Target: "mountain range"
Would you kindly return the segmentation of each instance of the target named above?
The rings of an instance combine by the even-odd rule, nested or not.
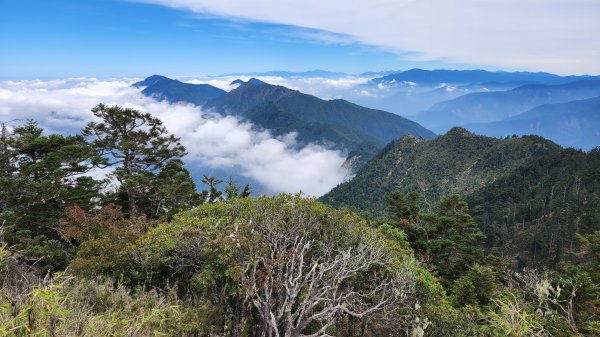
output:
[[[540,72],[519,72],[472,70],[434,70],[410,69],[405,71],[385,72],[373,72],[367,73],[371,79],[366,83],[359,86],[353,91],[347,93],[343,96],[359,104],[374,108],[381,109],[414,119],[420,114],[428,110],[437,103],[452,100],[467,94],[505,91],[529,84],[555,85],[584,80],[600,80],[600,76],[563,76]],[[440,133],[446,132],[452,125],[462,125],[458,119],[457,124],[440,126],[436,124],[438,116],[433,119],[420,118],[420,123],[434,131]]]
[[[486,84],[520,82],[535,83],[560,84],[582,79],[600,79],[598,76],[563,76],[542,72],[517,72],[474,70],[433,70],[411,69],[406,71],[389,74],[372,80],[374,84],[383,83],[392,83],[413,82],[419,84],[432,84],[436,85],[442,83],[465,84]]]
[[[226,93],[226,91],[207,84],[193,84],[185,83],[162,76],[158,75],[153,75],[142,81],[134,83],[132,86],[138,88],[143,88],[142,93],[147,96],[153,97],[160,101],[164,100],[171,103],[180,102],[188,102],[197,105],[204,105],[208,100],[216,98]]]
[[[299,145],[316,144],[344,151],[355,175],[351,180],[342,183],[320,198],[322,202],[338,207],[346,207],[375,216],[388,214],[386,196],[395,189],[406,194],[417,191],[421,196],[423,210],[435,213],[435,204],[448,195],[457,194],[464,198],[476,223],[486,235],[486,249],[518,266],[531,265],[557,265],[563,258],[579,250],[579,237],[600,229],[600,148],[596,148],[600,143],[600,79],[565,77],[542,73],[493,73],[477,71],[467,72],[413,71],[395,78],[396,87],[388,81],[383,87],[425,102],[428,97],[457,97],[436,103],[417,118],[425,125],[439,124],[446,128],[458,124],[465,127],[454,127],[439,137],[416,122],[382,110],[369,108],[341,99],[326,100],[278,85],[273,85],[259,79],[233,80],[228,92],[206,84],[190,84],[156,75],[134,84],[145,95],[172,103],[183,102],[198,105],[202,110],[235,117],[279,137],[294,132]],[[457,82],[440,85],[435,83],[443,78]],[[533,79],[554,83],[525,83]]]
[[[572,101],[567,103],[549,104],[542,105],[522,113],[497,122],[473,124],[468,124],[464,127],[476,133],[498,137],[503,137],[514,134],[519,135],[536,134],[550,139],[564,146],[580,148],[586,150],[600,146],[600,96],[588,99]]]
[[[463,128],[453,128],[446,134],[429,141],[410,136],[406,136],[389,144],[375,157],[361,168],[353,180],[341,184],[321,198],[323,202],[337,206],[346,206],[364,212],[384,214],[387,208],[385,196],[392,191],[398,190],[404,193],[417,192],[422,196],[426,208],[450,194],[458,194],[464,197],[472,208],[471,213],[486,235],[488,248],[499,255],[508,256],[517,263],[533,260],[538,263],[550,263],[578,244],[577,235],[600,229],[600,215],[597,211],[600,207],[600,150],[586,152],[564,148],[539,136],[513,137],[502,139],[476,135]]]
[[[494,122],[515,116],[541,105],[545,104],[562,103],[600,96],[600,80],[580,80],[558,85],[534,84],[525,85],[505,91],[470,93],[451,100],[436,103],[431,108],[415,117],[417,121],[423,123],[436,132],[445,132],[453,126],[462,126],[468,124]]]
[[[142,94],[171,102],[186,102],[199,105],[204,109],[224,115],[232,115],[252,123],[258,127],[270,130],[276,136],[296,131],[301,144],[316,143],[346,152],[359,165],[369,159],[388,142],[404,135],[410,134],[427,139],[432,139],[436,135],[416,123],[400,116],[385,111],[367,108],[340,99],[332,100],[325,100],[277,85],[272,85],[256,79],[245,81],[237,80],[232,83],[240,85],[229,92],[218,91],[205,84],[189,84],[155,75],[133,85],[139,88],[144,87]]]

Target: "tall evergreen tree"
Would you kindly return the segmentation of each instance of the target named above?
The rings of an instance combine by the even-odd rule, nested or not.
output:
[[[152,205],[152,209],[156,216],[165,215],[169,217],[182,210],[192,208],[199,205],[201,201],[200,195],[196,192],[196,186],[189,172],[184,166],[182,161],[178,159],[174,159],[169,161],[156,177],[155,183],[152,189],[153,192],[151,197]]]
[[[411,246],[419,257],[435,269],[445,285],[449,286],[452,282],[466,273],[472,265],[481,261],[483,257],[483,243],[484,235],[474,222],[470,215],[467,204],[458,195],[453,195],[440,200],[434,213],[421,213],[419,208],[420,198],[418,194],[412,192],[408,197],[397,191],[390,193],[386,199],[391,210],[395,216],[395,220],[407,234]]]
[[[225,199],[227,200],[231,200],[237,198],[242,198],[249,197],[251,194],[251,189],[249,184],[244,185],[243,189],[241,191],[239,186],[237,186],[235,182],[230,177],[226,183],[226,187],[224,189],[225,195]]]
[[[208,186],[208,190],[202,191],[202,195],[204,202],[209,203],[214,203],[220,201],[222,198],[222,192],[216,187],[224,181],[211,176],[204,175],[202,181],[202,182]]]
[[[33,121],[29,121],[23,125],[15,128],[11,135],[4,126],[0,139],[0,158],[2,158],[0,180],[0,223],[6,228],[5,239],[23,254],[33,260],[41,259],[38,265],[48,269],[63,266],[66,262],[63,250],[60,246],[56,229],[59,218],[63,215],[67,206],[78,205],[84,209],[89,210],[95,206],[102,183],[84,174],[102,162],[102,158],[96,155],[94,150],[83,136],[65,136],[54,134],[43,136],[43,130]]]
[[[178,160],[186,154],[184,146],[180,142],[179,138],[169,133],[160,120],[147,113],[143,113],[133,109],[99,104],[91,110],[96,117],[100,118],[102,122],[89,122],[83,130],[84,135],[91,138],[95,149],[108,160],[108,165],[116,167],[113,174],[120,184],[120,188],[126,196],[126,202],[130,215],[138,214],[141,205],[150,203],[153,186],[160,171],[171,160]]]

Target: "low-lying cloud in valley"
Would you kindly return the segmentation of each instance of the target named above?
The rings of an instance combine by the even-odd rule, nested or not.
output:
[[[0,82],[0,121],[16,125],[27,119],[37,120],[48,132],[76,133],[89,121],[94,119],[90,109],[100,102],[110,105],[118,104],[150,113],[162,120],[170,132],[180,136],[189,153],[184,159],[191,170],[216,169],[233,170],[246,177],[261,184],[256,190],[272,193],[285,192],[293,193],[301,190],[309,195],[320,196],[345,179],[348,172],[341,167],[345,159],[342,153],[315,144],[299,147],[293,134],[276,138],[267,131],[256,129],[250,124],[229,116],[225,117],[200,110],[198,107],[186,104],[169,104],[143,96],[138,89],[132,88],[133,79],[122,79],[100,80],[92,78],[74,78],[54,81],[10,81]]]

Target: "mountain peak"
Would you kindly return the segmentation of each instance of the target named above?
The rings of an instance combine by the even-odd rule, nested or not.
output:
[[[455,126],[456,127],[452,127],[445,135],[446,136],[451,136],[470,137],[475,137],[476,135],[463,127]]]
[[[246,84],[254,85],[263,84],[268,84],[256,78],[250,78],[248,81],[244,82],[243,80],[239,79],[237,79],[231,82],[230,85],[241,85],[239,86]]]
[[[223,95],[225,91],[208,84],[199,84],[185,83],[159,75],[152,75],[144,80],[133,84],[132,87],[139,88],[144,88],[141,93],[161,101],[167,101],[171,103],[178,102],[188,102],[197,105],[204,105],[209,99],[213,99]]]
[[[260,84],[266,84],[266,83],[256,78],[252,78],[250,79],[245,83],[250,84],[255,84],[253,85]]]
[[[407,142],[416,143],[424,141],[424,140],[422,137],[413,135],[414,134],[408,133],[400,138],[401,141]]]
[[[162,81],[171,81],[173,80],[164,76],[155,74],[155,75],[150,76],[141,81],[135,82],[132,86],[137,88],[144,87],[148,87]]]

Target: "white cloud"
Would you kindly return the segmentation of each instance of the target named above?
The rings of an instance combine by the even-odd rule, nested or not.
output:
[[[270,84],[283,86],[290,89],[296,90],[325,99],[332,97],[343,97],[349,94],[352,89],[363,84],[367,84],[373,77],[346,76],[335,78],[313,77],[304,77],[300,76],[292,77],[270,76],[256,76],[242,75],[238,76],[232,75],[226,75],[222,76],[209,76],[179,77],[178,79],[183,82],[197,84],[209,84],[227,91],[237,88],[238,84],[231,86],[232,81],[239,79],[246,81],[253,77]]]
[[[300,35],[308,28],[324,31],[323,35],[341,34],[346,42],[348,36],[361,43],[382,47],[414,60],[438,60],[468,64],[480,64],[506,68],[553,71],[559,73],[600,73],[600,19],[600,2],[596,0],[506,0],[502,1],[482,0],[461,0],[457,1],[435,0],[333,0],[329,1],[313,0],[296,1],[286,0],[219,0],[136,0],[201,13],[246,20],[298,26]]]
[[[251,124],[241,122],[233,117],[224,117],[205,113],[195,106],[183,104],[171,104],[156,101],[140,94],[139,90],[130,87],[135,79],[104,80],[79,78],[53,81],[12,81],[0,82],[0,121],[33,118],[51,132],[73,132],[95,118],[89,110],[99,103],[123,105],[153,114],[162,120],[170,132],[180,136],[189,153],[185,160],[193,167],[205,167],[237,170],[243,175],[259,182],[270,193],[303,191],[309,195],[320,196],[345,179],[348,172],[341,167],[345,158],[340,152],[326,149],[315,144],[298,149],[294,135],[278,138],[265,131],[256,131]]]
[[[358,93],[360,93],[360,95],[368,97],[378,97],[378,95],[377,94],[372,92],[373,91],[368,90],[364,89],[366,90],[362,90]]]

